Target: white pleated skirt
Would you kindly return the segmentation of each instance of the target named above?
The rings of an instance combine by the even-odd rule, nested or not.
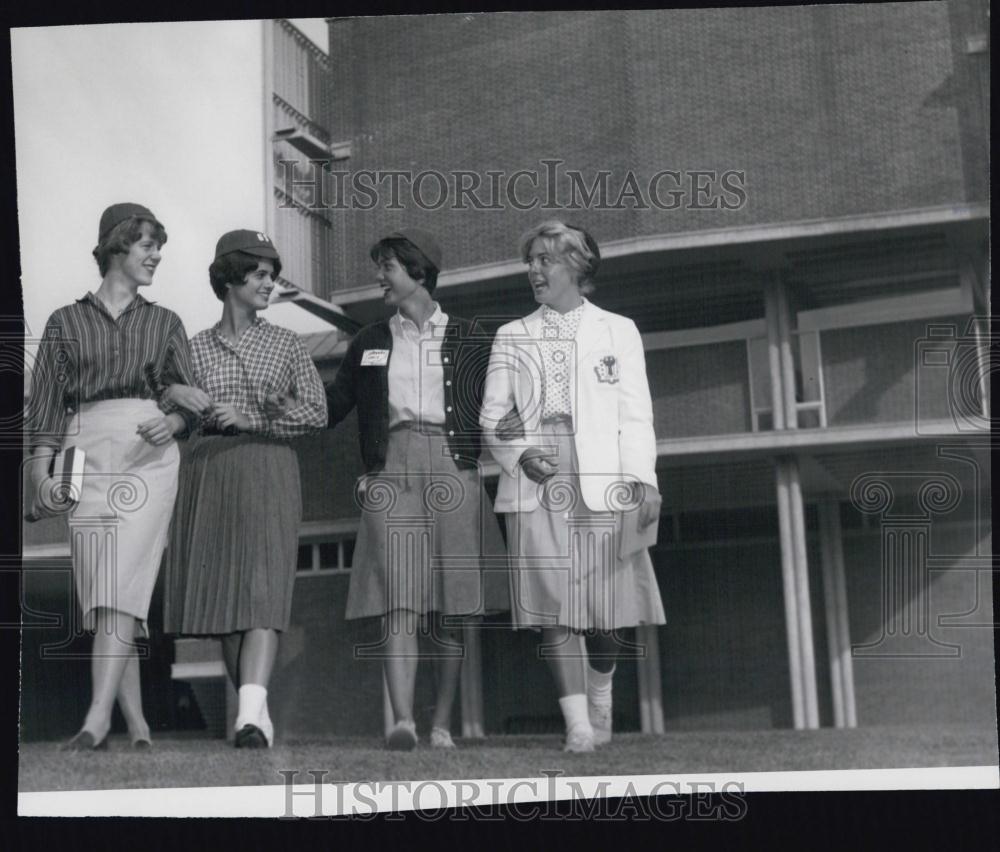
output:
[[[617,544],[621,521],[620,513],[591,511],[585,504],[580,490],[578,461],[572,436],[564,429],[541,425],[543,444],[556,447],[560,466],[558,474],[541,486],[539,504],[534,511],[506,513],[508,551],[511,567],[511,601],[514,628],[535,628],[561,626],[580,631],[592,630],[607,631],[644,624],[662,624],[666,622],[663,605],[648,551],[644,550],[623,561],[617,557]]]

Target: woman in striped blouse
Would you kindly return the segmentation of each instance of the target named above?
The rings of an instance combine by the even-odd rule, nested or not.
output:
[[[301,499],[298,461],[289,440],[321,430],[328,420],[323,384],[304,346],[293,332],[266,322],[257,312],[266,309],[282,263],[270,240],[258,231],[238,230],[221,236],[209,272],[211,287],[224,306],[221,321],[194,336],[191,342],[195,379],[213,401],[185,455],[166,566],[165,601],[165,630],[170,633],[221,637],[226,668],[239,696],[235,743],[238,748],[270,747],[274,731],[267,708],[267,690],[278,647],[278,635],[289,625],[301,513]],[[165,395],[172,400],[186,389],[169,388]]]
[[[100,218],[98,246],[93,251],[102,279],[99,289],[54,312],[49,319],[36,361],[26,422],[32,456],[30,475],[38,503],[52,508],[52,463],[59,448],[73,446],[85,452],[86,467],[73,518],[71,543],[74,583],[86,629],[95,631],[91,663],[92,697],[82,728],[66,747],[83,750],[106,748],[113,705],[118,700],[134,747],[148,747],[151,739],[141,706],[140,677],[135,637],[148,636],[146,618],[167,535],[176,490],[179,453],[173,436],[186,430],[184,419],[170,404],[154,402],[160,383],[181,383],[178,397],[194,408],[209,402],[203,393],[187,386],[193,383],[187,338],[181,321],[173,312],[145,300],[138,290],[151,284],[167,234],[154,215],[140,204],[126,203],[111,205]]]

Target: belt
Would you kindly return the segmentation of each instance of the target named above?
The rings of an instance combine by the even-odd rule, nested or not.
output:
[[[573,420],[571,414],[556,414],[543,417],[540,421],[541,424],[545,425],[561,423],[572,424]]]
[[[240,434],[239,430],[234,426],[230,426],[223,429],[213,425],[202,426],[201,433],[204,436],[219,436],[234,437]]]
[[[408,430],[424,434],[444,435],[446,431],[444,424],[436,424],[407,420],[396,424],[391,427],[389,431]]]

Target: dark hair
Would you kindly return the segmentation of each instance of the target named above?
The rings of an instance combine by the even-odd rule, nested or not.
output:
[[[142,223],[149,223],[152,227],[152,237],[161,248],[167,241],[167,233],[159,222],[145,218],[132,216],[115,225],[92,251],[102,277],[106,275],[109,269],[112,256],[116,254],[127,254],[133,244],[139,241],[142,237]]]
[[[418,282],[431,294],[435,291],[439,271],[413,243],[404,238],[390,237],[381,240],[370,248],[370,258],[376,263],[395,257],[411,277]]]
[[[215,294],[220,301],[224,301],[227,290],[227,285],[243,285],[246,275],[257,270],[259,261],[270,261],[274,266],[273,279],[278,277],[282,268],[280,258],[273,259],[260,257],[241,251],[234,251],[214,260],[209,268],[209,275],[210,283]]]

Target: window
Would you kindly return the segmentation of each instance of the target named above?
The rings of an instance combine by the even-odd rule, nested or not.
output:
[[[707,327],[648,333],[643,336],[657,434],[659,438],[681,438],[763,431],[772,428],[771,405],[771,388],[766,329],[763,318]]]
[[[815,331],[796,331],[792,336],[793,355],[796,366],[796,410],[799,428],[825,428],[827,424],[819,333]]]
[[[347,574],[350,570],[356,538],[356,536],[336,536],[301,542],[298,550],[297,571],[298,576],[311,575]]]
[[[752,432],[773,430],[773,410],[771,394],[771,382],[768,343],[766,336],[746,339],[749,382]]]

